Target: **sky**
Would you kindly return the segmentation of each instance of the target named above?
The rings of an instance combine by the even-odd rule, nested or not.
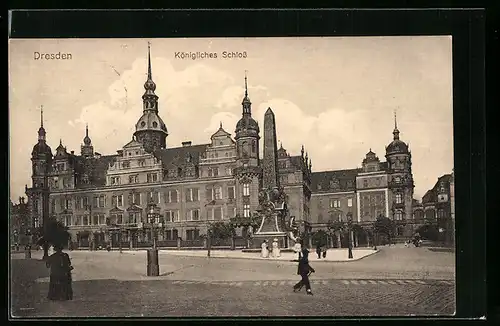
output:
[[[9,40],[10,193],[10,198],[16,202],[24,193],[25,184],[31,186],[31,151],[37,140],[37,132],[40,125],[40,105],[44,107],[44,123],[48,142],[54,153],[61,140],[68,151],[80,152],[87,122],[94,150],[104,155],[113,154],[131,140],[135,125],[142,113],[142,96],[147,73],[147,48],[150,41],[153,78],[159,98],[159,113],[168,128],[167,147],[179,147],[184,140],[194,144],[207,143],[222,121],[224,129],[233,135],[242,111],[241,102],[244,95],[244,77],[247,70],[249,96],[252,102],[252,114],[263,130],[263,119],[266,108],[271,107],[275,114],[278,140],[291,155],[299,155],[302,144],[312,160],[313,172],[360,167],[363,159],[371,148],[383,162],[386,146],[392,141],[395,111],[401,140],[410,144],[416,199],[420,199],[442,174],[451,173],[453,166],[452,79],[452,36],[408,36],[402,37],[333,37],[161,39],[53,39]],[[53,60],[37,59],[37,53],[60,53],[71,54],[71,60]],[[217,58],[183,58],[178,52],[217,53]],[[224,51],[237,54],[232,58],[224,57]]]

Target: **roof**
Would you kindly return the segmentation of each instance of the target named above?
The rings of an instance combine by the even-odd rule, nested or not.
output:
[[[199,163],[200,157],[206,150],[209,144],[201,144],[199,145],[195,145],[163,149],[156,150],[153,154],[159,159],[161,160],[163,168],[167,168],[174,166],[178,166],[186,162],[186,158],[188,154],[190,154],[191,162],[195,165]]]
[[[80,180],[77,184],[77,188],[82,188],[98,186],[102,186],[106,185],[106,176],[108,167],[111,162],[116,160],[119,155],[109,155],[97,157],[87,158],[80,156],[75,156],[76,164],[75,170],[79,173],[80,176],[87,174],[89,178],[89,183],[85,184],[81,182],[81,176]]]
[[[359,169],[347,169],[345,170],[340,170],[317,172],[313,172],[311,176],[311,188],[312,192],[316,192],[333,191],[337,192],[348,191],[354,191],[356,186],[355,182],[356,176],[360,171]]]

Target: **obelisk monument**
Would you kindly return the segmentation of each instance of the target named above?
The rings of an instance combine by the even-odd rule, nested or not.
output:
[[[264,149],[262,165],[263,170],[262,189],[259,195],[259,205],[258,212],[262,218],[260,226],[254,237],[259,242],[266,240],[270,243],[277,238],[280,248],[288,248],[287,236],[285,229],[287,214],[286,199],[286,195],[279,182],[278,155],[275,116],[270,107],[265,113],[264,122]]]

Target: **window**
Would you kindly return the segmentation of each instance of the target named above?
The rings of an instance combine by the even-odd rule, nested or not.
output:
[[[86,226],[89,225],[89,217],[86,215],[84,215],[82,219],[83,221],[82,220],[82,225]]]
[[[198,188],[189,188],[191,189],[186,189],[186,202],[195,202],[199,200],[199,192]]]
[[[71,209],[72,207],[72,200],[70,199],[65,199],[65,209]]]
[[[116,195],[112,196],[112,207],[122,207],[123,205],[123,195]]]
[[[207,219],[210,220],[222,220],[223,218],[223,211],[222,207],[216,207],[214,208],[209,208],[207,211]]]
[[[218,168],[216,167],[212,168],[208,168],[208,176],[211,177],[217,177],[219,173],[218,172]]]
[[[112,177],[110,178],[111,180],[111,185],[120,185],[120,177]]]
[[[395,198],[396,200],[396,204],[401,204],[402,202],[402,194],[398,193]]]
[[[92,216],[92,225],[98,225],[99,223],[99,218],[97,214],[96,214]]]
[[[65,201],[64,199],[60,199],[58,200],[60,209],[63,210],[65,209]]]
[[[245,204],[244,206],[243,204],[243,216],[246,217],[250,217],[250,206],[249,204]]]
[[[148,203],[152,201],[152,202],[160,204],[159,199],[159,193],[157,192],[149,192],[148,195]]]
[[[178,191],[176,190],[168,190],[166,194],[166,202],[169,203],[177,203],[178,201]]]
[[[347,205],[348,207],[352,207],[353,203],[353,202],[352,198],[348,198]]]
[[[252,140],[252,153],[256,153],[256,141],[254,140]]]
[[[147,182],[149,183],[154,182],[158,182],[158,175],[155,173],[148,173],[147,176]]]
[[[248,183],[244,183],[246,184],[243,184],[243,196],[250,196],[250,185]]]
[[[189,229],[191,230],[186,230],[186,237],[188,241],[197,240],[199,239],[199,230],[197,229]]]
[[[222,199],[222,188],[220,187],[215,187],[214,190],[214,199],[218,200]]]
[[[57,179],[54,179],[54,188],[59,188],[59,183]]]
[[[136,224],[141,221],[141,216],[139,212],[134,212],[129,214],[129,223],[134,224]]]
[[[165,233],[165,240],[172,240],[172,230],[166,230]]]
[[[218,208],[214,208],[214,219],[217,220],[222,220],[223,218],[223,212],[222,207],[216,207]]]
[[[125,161],[123,162],[122,163],[122,167],[125,168],[130,168],[130,163],[129,161]]]
[[[139,177],[138,179],[138,175],[130,175],[129,178],[129,183],[138,183]]]
[[[206,194],[207,200],[218,200],[222,199],[222,189],[220,186],[216,186],[216,187],[206,189]]]
[[[228,167],[226,170],[226,174],[229,176],[230,176],[234,173],[233,172],[232,168]],[[226,158],[228,155],[228,153],[226,153]]]
[[[142,159],[138,161],[138,164],[140,167],[144,167],[145,165],[145,160]],[[137,151],[136,153],[138,153]]]
[[[235,206],[233,209],[233,217],[236,217],[237,213],[237,210]]]
[[[89,204],[89,202],[88,197],[83,197],[82,200],[82,208],[83,208],[87,209]]]
[[[336,199],[330,199],[330,208],[340,208],[340,201]]]
[[[233,186],[229,186],[228,189],[228,199],[233,200],[231,199],[235,199],[235,187]]]
[[[363,187],[366,187],[364,188],[368,187],[368,180],[364,180],[363,183]]]
[[[72,216],[65,216],[64,223],[65,226],[71,226],[72,224]]]
[[[200,217],[199,210],[197,209],[187,210],[187,220],[190,221],[199,221]]]
[[[402,212],[398,211],[396,211],[394,215],[394,219],[397,220],[402,220]]]
[[[105,206],[105,195],[101,195],[96,198],[98,198],[97,205],[96,207],[99,208],[104,208]]]
[[[282,175],[278,178],[280,178],[280,182],[283,186],[283,184],[287,184],[288,182],[288,175]]]
[[[141,205],[141,197],[140,193],[132,193],[130,198],[131,200],[131,204],[140,205]]]
[[[170,210],[169,210],[165,212],[165,221],[168,222],[179,222],[179,217],[178,212]]]

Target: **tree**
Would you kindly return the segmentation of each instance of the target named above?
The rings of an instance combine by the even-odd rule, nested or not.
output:
[[[386,217],[379,216],[375,222],[374,225],[375,232],[379,233],[377,234],[382,234],[387,236],[390,245],[391,242],[392,244],[392,237],[393,239],[395,225],[394,225],[393,221]]]
[[[211,248],[212,244],[219,245],[221,241],[229,238],[233,238],[235,235],[235,231],[234,227],[231,223],[227,223],[220,221],[214,222],[209,224],[207,228],[207,235],[202,235],[199,237],[207,239],[207,256],[210,257]]]
[[[359,237],[364,231],[363,227],[358,224],[354,224],[353,223],[351,231],[352,229],[354,236],[355,247],[358,247],[359,243]]]
[[[312,233],[312,239],[313,245],[318,246],[316,245],[323,246],[327,246],[328,238],[328,234],[326,231],[322,230],[318,230]]]
[[[44,250],[44,257],[48,257],[48,249],[51,245],[54,246],[58,245],[63,247],[67,245],[71,237],[67,227],[59,221],[54,219],[49,219],[45,227],[40,227],[35,230],[34,234],[37,239],[37,245],[42,246]]]
[[[337,242],[338,248],[341,248],[341,233],[344,232],[345,228],[344,222],[331,220],[329,222],[328,220],[327,228],[329,232],[333,237],[334,234],[337,238]]]
[[[242,232],[245,236],[247,241],[247,247],[251,246],[250,245],[251,234],[255,233],[260,225],[261,219],[259,215],[253,214],[247,217],[237,214],[236,216],[230,219],[230,223],[233,229],[242,227]]]

